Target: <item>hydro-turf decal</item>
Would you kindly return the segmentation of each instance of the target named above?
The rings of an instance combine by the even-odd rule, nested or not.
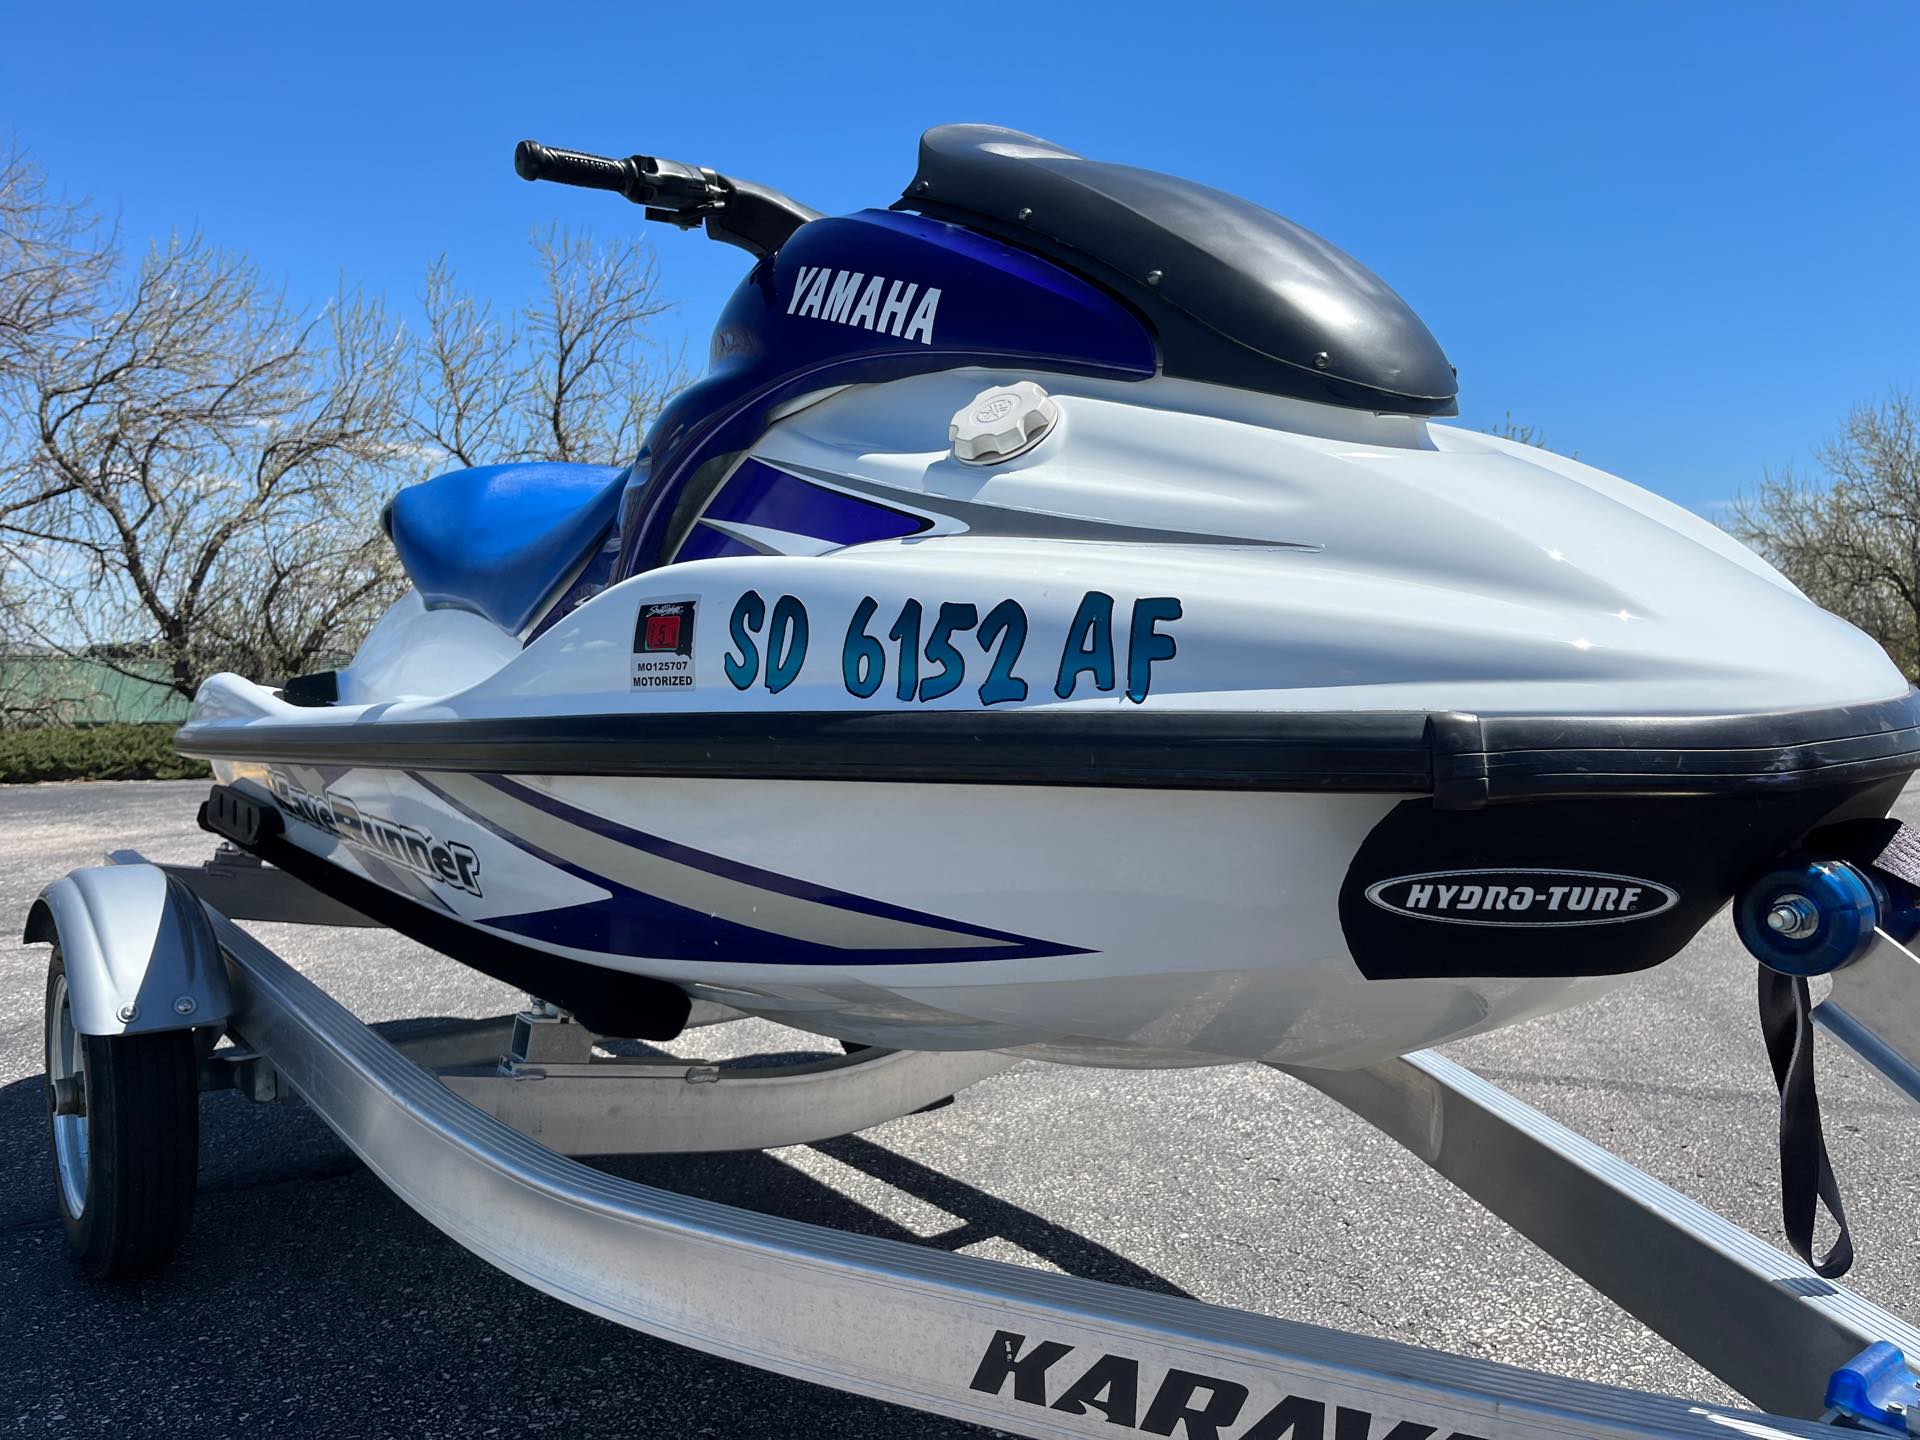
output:
[[[1689,798],[1682,806],[1662,795],[1564,797],[1542,804],[1495,804],[1472,810],[1446,808],[1427,798],[1402,801],[1375,824],[1353,855],[1338,898],[1342,930],[1355,964],[1368,979],[1607,975],[1643,970],[1676,954],[1749,878],[1753,856],[1785,851],[1852,796],[1847,786]],[[1673,820],[1684,807],[1685,825]]]
[[[1681,898],[1674,889],[1652,880],[1611,873],[1578,870],[1511,868],[1433,871],[1381,880],[1367,887],[1366,898],[1376,906],[1410,918],[1457,924],[1537,928],[1616,923],[1648,918],[1672,908]]]

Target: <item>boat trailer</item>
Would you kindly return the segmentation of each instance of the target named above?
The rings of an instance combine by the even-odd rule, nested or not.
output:
[[[616,1179],[568,1156],[763,1149],[843,1135],[935,1104],[1014,1063],[1008,1056],[861,1051],[803,1065],[729,1066],[596,1055],[595,1035],[538,1003],[515,1018],[378,1034],[236,924],[237,919],[352,926],[372,923],[282,872],[227,849],[205,866],[156,866],[127,851],[51,885],[31,912],[26,938],[56,946],[47,1002],[54,1155],[70,1239],[96,1274],[130,1268],[88,1214],[147,1222],[152,1249],[171,1251],[164,1208],[191,1194],[198,1092],[231,1087],[258,1101],[304,1101],[397,1196],[474,1254],[548,1295],[624,1326],[766,1370],[1026,1436],[1111,1436],[1124,1431],[1207,1440],[1463,1440],[1777,1437],[1920,1436],[1920,1386],[1904,1357],[1920,1355],[1920,1332],[1441,1056],[1426,1051],[1354,1072],[1290,1071],[1375,1126],[1761,1409],[1695,1403],[768,1216]],[[1920,1102],[1920,960],[1884,932],[1841,969],[1813,1018]],[[740,1018],[719,1006],[695,1005],[695,1025]],[[184,1175],[170,1192],[133,1174]]]

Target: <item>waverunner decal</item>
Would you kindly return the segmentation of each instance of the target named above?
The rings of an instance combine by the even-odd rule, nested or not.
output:
[[[278,770],[268,770],[268,785],[284,813],[336,838],[358,853],[401,868],[417,876],[481,898],[479,858],[471,847],[459,841],[437,840],[427,832],[369,811],[347,797],[327,788],[315,793],[297,785]]]
[[[799,266],[786,313],[834,322],[928,345],[933,344],[934,324],[942,292],[939,288],[910,282],[832,268]]]
[[[1457,924],[1538,927],[1618,923],[1649,918],[1672,908],[1679,901],[1678,891],[1652,880],[1608,873],[1552,869],[1468,869],[1390,878],[1367,887],[1366,898],[1378,907],[1412,918]]]
[[[968,651],[977,647],[986,666],[976,693],[983,707],[1028,698],[1029,682],[1014,672],[1032,629],[1026,610],[1014,599],[1003,599],[982,613],[974,603],[903,601],[880,639],[875,632],[881,604],[871,595],[858,602],[846,624],[841,647],[841,676],[846,692],[859,700],[876,696],[892,674],[891,696],[900,703],[935,701],[959,690],[968,680]],[[722,664],[729,683],[742,692],[762,683],[769,693],[780,693],[797,678],[805,662],[813,628],[804,601],[784,594],[769,607],[764,597],[751,589],[737,599],[728,621],[731,646]],[[1118,684],[1114,628],[1115,599],[1102,591],[1085,591],[1060,643],[1051,689],[1059,699],[1072,699],[1087,677],[1094,691],[1112,693]],[[1175,597],[1145,597],[1133,600],[1126,650],[1125,698],[1138,705],[1150,695],[1154,664],[1171,660],[1179,653],[1175,638],[1157,627],[1183,618],[1183,603]],[[967,650],[955,643],[960,635],[972,636]]]
[[[523,914],[471,917],[478,925],[583,951],[703,961],[829,965],[946,963],[1080,954],[1086,951],[913,910],[739,862],[621,824],[505,776],[448,774],[411,774],[414,783],[518,849],[603,891],[607,899]]]

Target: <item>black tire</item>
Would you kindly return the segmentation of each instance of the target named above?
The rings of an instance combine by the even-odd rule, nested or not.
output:
[[[131,1280],[155,1275],[173,1258],[189,1226],[197,1178],[198,1142],[198,1063],[192,1033],[185,1030],[112,1037],[78,1036],[60,1030],[56,1007],[64,1008],[66,981],[63,955],[55,946],[48,971],[46,1042],[50,1147],[55,1193],[71,1252],[83,1271],[97,1280]],[[52,1078],[72,1067],[63,1060],[56,1071],[56,1045],[80,1046],[86,1109],[84,1135],[60,1131]],[[62,1134],[69,1154],[85,1150],[84,1181],[63,1166]],[[70,1178],[82,1196],[77,1212],[69,1194]]]

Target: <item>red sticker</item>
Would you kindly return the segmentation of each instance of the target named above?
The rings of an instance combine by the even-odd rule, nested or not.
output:
[[[643,648],[647,651],[673,651],[679,648],[682,621],[678,614],[647,616]]]

